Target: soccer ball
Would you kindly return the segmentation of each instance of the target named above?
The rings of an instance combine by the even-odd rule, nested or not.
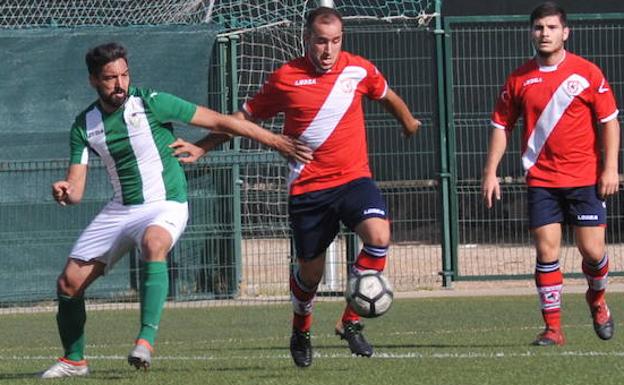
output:
[[[367,318],[372,318],[380,316],[387,312],[391,307],[393,299],[393,291],[390,282],[381,272],[373,270],[365,270],[355,274],[349,278],[345,295],[347,301],[358,315]]]

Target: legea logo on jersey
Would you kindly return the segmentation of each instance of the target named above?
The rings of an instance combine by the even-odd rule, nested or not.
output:
[[[592,215],[586,214],[580,214],[578,215],[577,216],[577,220],[582,221],[594,221],[598,220],[598,215],[596,215],[590,214]]]
[[[104,134],[104,130],[102,127],[101,129],[97,129],[89,131],[88,132],[87,136],[88,138],[92,138],[92,137]]]
[[[368,208],[370,209],[366,209],[363,211],[363,215],[377,214],[380,215],[385,216],[385,211],[377,208]]]
[[[299,79],[295,81],[294,85],[297,86],[313,85],[317,84],[317,83],[316,79]]]
[[[534,77],[536,78],[532,78],[525,80],[522,86],[525,87],[529,85],[530,85],[543,82],[543,78],[539,77]]]

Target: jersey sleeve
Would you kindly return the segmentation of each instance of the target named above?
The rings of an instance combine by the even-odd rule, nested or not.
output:
[[[84,124],[80,124],[80,119],[76,119],[76,122],[72,126],[70,132],[70,164],[88,164],[89,156],[89,148],[87,139],[86,134],[86,130]]]
[[[502,88],[497,99],[491,118],[491,123],[493,127],[509,131],[513,130],[520,113],[520,109],[516,101],[513,83],[514,85],[514,78],[510,76]]]
[[[592,72],[591,81],[592,101],[594,112],[597,118],[601,123],[605,123],[618,117],[618,111],[614,95],[611,88],[603,74],[596,66]]]
[[[256,119],[263,120],[271,118],[284,110],[280,108],[286,104],[281,102],[281,93],[278,86],[279,72],[274,72],[263,85],[258,93],[249,100],[244,103],[242,108],[251,118]]]
[[[171,94],[164,92],[151,91],[147,96],[145,100],[154,114],[160,122],[175,122],[190,123],[197,109],[197,105]]]
[[[378,100],[384,98],[388,90],[387,82],[385,78],[382,73],[378,70],[376,66],[369,62],[367,70],[367,76],[365,80],[367,88],[367,96],[374,100]]]

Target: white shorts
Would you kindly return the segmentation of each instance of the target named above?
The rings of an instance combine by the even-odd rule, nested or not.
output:
[[[116,202],[109,202],[82,233],[74,245],[70,254],[70,258],[86,261],[96,260],[106,264],[106,272],[126,253],[135,247],[140,248],[142,238],[147,227],[155,225],[163,228],[168,231],[172,239],[171,249],[183,232],[186,226],[188,218],[188,204],[172,201],[158,201],[144,204],[125,206]]]

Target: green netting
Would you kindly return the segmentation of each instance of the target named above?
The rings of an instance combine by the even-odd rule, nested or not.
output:
[[[208,81],[204,70],[209,67],[216,33],[209,25],[194,26],[160,26],[113,28],[109,27],[83,28],[70,30],[52,29],[20,30],[0,30],[0,44],[3,48],[3,54],[0,60],[3,70],[0,74],[0,87],[3,101],[0,106],[0,160],[63,159],[68,155],[68,130],[77,114],[96,99],[97,95],[89,85],[84,56],[88,48],[100,43],[116,40],[126,45],[129,50],[129,58],[133,84],[169,92],[197,103],[206,103],[208,88]]]
[[[0,258],[10,267],[0,274],[0,302],[36,301],[54,298],[56,277],[61,270],[72,245],[82,230],[112,195],[107,175],[99,161],[91,162],[85,198],[79,206],[62,209],[52,202],[49,184],[64,177],[69,151],[69,128],[77,114],[96,99],[97,95],[89,85],[84,56],[87,49],[96,44],[113,40],[119,41],[128,47],[133,84],[169,92],[204,105],[208,91],[208,81],[205,70],[211,65],[212,47],[217,34],[209,24],[188,26],[98,27],[70,29],[44,28],[32,30],[0,30],[0,44],[5,50],[0,62],[4,70],[0,75],[0,87],[3,101],[0,105],[0,189]],[[189,287],[193,287],[193,294],[213,292],[211,272],[205,265],[225,264],[226,259],[232,267],[231,239],[215,231],[214,224],[229,224],[233,221],[215,217],[219,200],[211,186],[229,186],[228,181],[213,180],[198,170],[187,175],[195,187],[189,197],[192,207],[201,210],[186,233],[189,240],[179,243],[171,254],[172,294],[181,297],[190,295]],[[135,297],[138,277],[136,258],[123,258],[106,279],[100,280],[89,291],[89,296],[120,299]],[[204,134],[201,130],[177,127],[175,133],[192,140]],[[229,274],[227,291],[231,294],[237,288]],[[178,272],[179,260],[184,260],[185,272]],[[220,249],[205,246],[211,242],[222,245]]]
[[[309,7],[315,8],[319,2],[297,0],[275,1],[271,0],[257,1],[172,0],[5,0],[0,3],[0,28],[65,27],[88,26],[112,26],[217,23],[226,31],[248,28],[256,28],[277,23],[289,23],[298,21]],[[394,18],[419,18],[426,22],[431,17],[434,0],[385,1],[375,0],[356,0],[354,1],[335,1],[335,7],[347,17]]]
[[[58,27],[95,26],[159,25],[176,24],[196,24],[208,21],[214,1],[202,0],[146,0],[140,1],[128,0],[7,0],[0,2],[0,27],[7,28]]]

